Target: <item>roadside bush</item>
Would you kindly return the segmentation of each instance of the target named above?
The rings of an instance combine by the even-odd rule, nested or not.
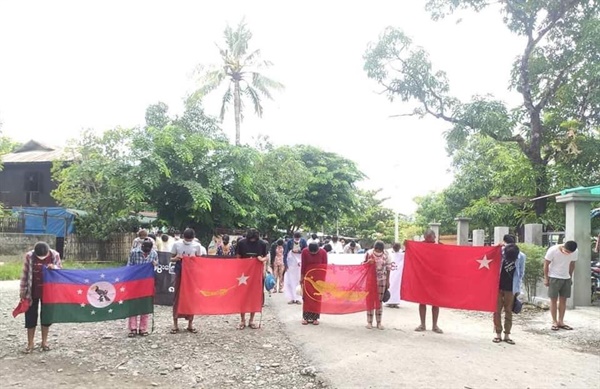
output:
[[[547,249],[543,247],[530,244],[520,243],[518,245],[521,251],[527,256],[525,264],[525,272],[523,280],[528,300],[531,303],[536,296],[536,291],[538,283],[543,279],[543,269],[544,259]]]

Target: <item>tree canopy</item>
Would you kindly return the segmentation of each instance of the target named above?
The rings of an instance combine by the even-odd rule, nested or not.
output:
[[[190,101],[181,117],[169,117],[167,105],[160,103],[147,107],[145,127],[130,129],[117,128],[100,135],[86,131],[74,146],[80,158],[69,165],[56,164],[53,175],[59,186],[53,194],[61,205],[86,211],[89,215],[80,227],[84,233],[102,238],[122,224],[122,220],[142,210],[156,211],[162,223],[179,228],[194,227],[199,236],[207,237],[218,227],[239,228],[256,227],[270,235],[292,232],[300,228],[319,229],[329,220],[352,216],[357,202],[355,183],[364,177],[354,162],[311,146],[289,146],[273,147],[267,140],[262,148],[230,145],[215,120],[206,115],[199,103]]]
[[[380,36],[378,41],[369,45],[364,57],[367,75],[379,83],[391,101],[417,102],[417,106],[406,115],[432,116],[452,124],[452,128],[445,134],[450,154],[466,152],[478,142],[487,142],[480,137],[489,138],[488,146],[505,145],[505,149],[494,149],[497,154],[488,167],[501,168],[500,162],[520,161],[521,180],[509,189],[497,187],[491,192],[490,183],[478,183],[480,207],[496,204],[490,201],[494,195],[516,193],[521,196],[539,197],[576,183],[581,186],[597,182],[598,170],[585,165],[598,157],[585,151],[597,145],[600,120],[600,3],[592,0],[546,1],[529,1],[511,0],[495,3],[484,0],[430,0],[426,5],[435,21],[462,9],[477,11],[490,7],[498,7],[498,14],[509,31],[524,38],[524,45],[512,68],[507,70],[511,88],[521,94],[522,104],[512,107],[492,96],[475,96],[468,102],[462,101],[451,94],[450,81],[444,71],[436,70],[425,49],[419,47],[400,29],[389,27]],[[536,217],[541,219],[548,208],[548,198],[542,198],[534,202],[533,210]],[[461,177],[460,173],[453,190],[459,190]],[[454,167],[467,169],[467,165],[461,164],[458,160]],[[474,176],[465,172],[462,179]],[[515,171],[507,170],[506,175],[514,175]],[[481,163],[476,169],[487,169]]]

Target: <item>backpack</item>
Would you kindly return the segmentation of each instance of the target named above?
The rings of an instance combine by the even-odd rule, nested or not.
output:
[[[275,287],[276,283],[275,277],[270,273],[266,276],[264,283],[265,288],[267,291],[271,291]]]

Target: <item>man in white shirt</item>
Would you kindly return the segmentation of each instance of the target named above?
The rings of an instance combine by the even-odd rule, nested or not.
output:
[[[188,324],[187,331],[193,333],[198,333],[197,329],[193,327],[194,315],[178,315],[177,308],[179,297],[179,291],[181,279],[182,261],[184,257],[190,257],[207,255],[206,248],[200,244],[199,240],[195,238],[195,233],[193,229],[187,228],[183,234],[183,240],[175,241],[171,249],[171,261],[175,263],[175,270],[176,276],[174,286],[173,323],[172,334],[179,332],[178,323],[178,318],[181,317],[188,320]]]
[[[343,245],[339,240],[337,235],[334,235],[331,240],[330,244],[332,248],[331,253],[343,253],[344,249],[344,247]]]
[[[320,239],[319,241],[318,236],[316,233],[313,233],[311,236],[311,238],[307,240],[307,244],[315,243],[318,244],[320,243]]]
[[[556,245],[549,248],[545,256],[544,267],[544,285],[548,287],[548,296],[551,301],[550,309],[553,322],[551,329],[555,331],[561,329],[570,330],[574,329],[564,323],[564,317],[566,309],[566,301],[571,296],[572,278],[578,254],[577,249],[577,243],[573,241],[568,241],[561,245]],[[557,317],[557,300],[558,302],[558,320]]]

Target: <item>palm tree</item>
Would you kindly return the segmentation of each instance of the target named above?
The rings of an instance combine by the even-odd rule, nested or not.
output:
[[[227,83],[227,87],[223,96],[220,117],[222,121],[228,106],[233,98],[236,132],[235,144],[240,146],[240,125],[243,118],[243,107],[242,96],[248,98],[254,107],[255,113],[261,118],[263,111],[261,98],[265,97],[272,100],[271,90],[280,90],[284,88],[283,84],[266,77],[259,72],[263,69],[269,67],[272,63],[260,59],[260,50],[248,51],[249,42],[252,37],[252,33],[247,28],[243,18],[235,30],[228,25],[224,32],[224,36],[226,45],[225,49],[219,47],[220,54],[222,59],[222,64],[212,66],[201,76],[200,89],[195,92],[193,97],[201,98],[225,83]]]

